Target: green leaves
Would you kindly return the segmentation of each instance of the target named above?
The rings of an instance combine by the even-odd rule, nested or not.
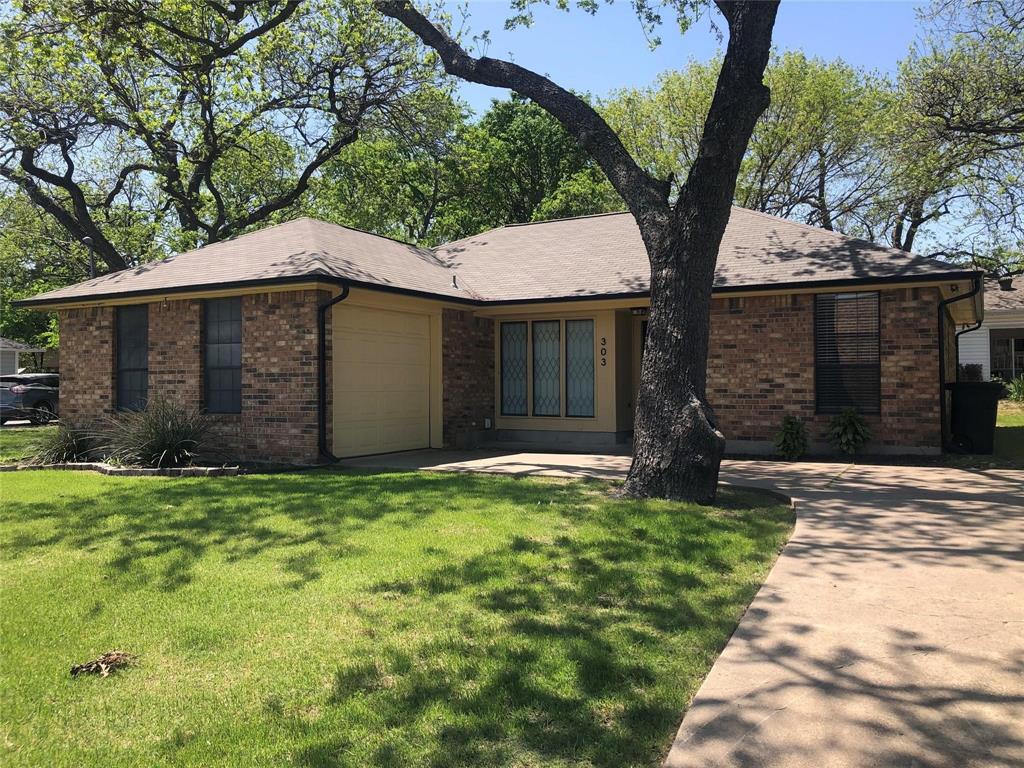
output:
[[[859,452],[871,438],[871,431],[863,419],[854,408],[846,408],[831,420],[828,430],[828,438],[833,447],[847,455],[853,455]]]
[[[305,209],[312,215],[409,241],[431,244],[452,240],[509,223],[620,210],[624,206],[601,172],[554,118],[533,104],[519,98],[494,102],[476,125],[469,122],[463,106],[442,91],[422,92],[418,106],[421,119],[416,133],[399,136],[377,130],[344,150],[326,169]]]
[[[77,240],[91,236],[108,268],[119,269],[138,260],[135,253],[122,251],[104,234],[108,216],[118,207],[147,216],[170,246],[211,242],[236,235],[294,207],[320,167],[368,127],[404,132],[415,124],[419,91],[443,77],[408,31],[377,13],[369,0],[270,0],[228,4],[174,0],[135,4],[96,0],[87,9],[57,0],[39,0],[0,23],[1,175],[26,191]]]

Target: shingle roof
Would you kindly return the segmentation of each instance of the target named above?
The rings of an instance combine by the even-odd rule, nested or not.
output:
[[[35,352],[42,351],[41,349],[21,342],[3,337],[0,337],[0,349],[8,351],[14,350],[20,352]]]
[[[1024,275],[1014,279],[1009,290],[1000,289],[998,281],[993,279],[985,279],[984,301],[986,311],[1024,311]]]
[[[308,218],[291,221],[133,268],[113,273],[33,297],[25,303],[43,303],[122,294],[155,293],[165,290],[198,289],[239,282],[284,282],[325,278],[467,300],[479,298],[464,285],[453,287],[451,270],[429,250],[357,230]]]
[[[474,302],[535,300],[616,295],[641,295],[649,289],[649,264],[637,226],[630,213],[616,213],[501,227],[430,250],[306,217],[147,264],[32,297],[24,303],[42,304],[237,285],[323,279],[343,280],[354,284]],[[811,283],[962,276],[964,271],[948,264],[756,212],[734,207],[721,247],[715,281],[717,291]]]
[[[492,299],[510,300],[637,293],[649,290],[649,265],[636,221],[626,212],[502,227],[434,249],[464,278]],[[938,274],[963,272],[959,267],[836,233],[733,206],[728,226],[721,245],[714,284],[716,289],[741,289],[794,283],[923,277],[932,278]]]

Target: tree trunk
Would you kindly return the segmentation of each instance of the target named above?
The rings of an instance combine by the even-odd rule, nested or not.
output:
[[[659,497],[711,503],[715,498],[720,463],[726,440],[717,426],[714,414],[706,399],[706,363],[708,351],[711,290],[719,240],[710,241],[692,228],[687,231],[674,233],[674,242],[664,244],[660,251],[651,254],[652,262],[659,265],[652,268],[649,319],[635,416],[632,464],[622,494],[639,497]]]

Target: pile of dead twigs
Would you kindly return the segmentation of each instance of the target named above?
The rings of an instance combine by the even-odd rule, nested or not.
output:
[[[128,666],[134,662],[135,658],[133,654],[124,651],[114,650],[105,653],[93,660],[71,667],[71,676],[75,677],[85,674],[97,674],[105,678],[113,671]]]

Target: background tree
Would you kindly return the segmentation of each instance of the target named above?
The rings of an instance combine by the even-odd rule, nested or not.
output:
[[[107,269],[118,270],[136,262],[140,253],[123,251],[107,234],[126,211],[165,226],[170,246],[180,249],[229,238],[286,211],[298,201],[321,166],[357,138],[360,127],[414,121],[419,90],[436,77],[436,70],[421,60],[415,38],[374,12],[363,0],[251,0],[145,3],[99,0],[82,3],[33,0],[0,25],[0,173],[79,241],[90,236]]]
[[[1019,253],[1024,249],[1024,2],[1020,0],[936,0],[921,13],[925,34],[900,67],[900,90],[910,121],[911,140],[893,143],[908,157],[952,158],[916,175],[928,184],[928,179],[948,179],[948,185],[929,201],[934,221],[945,218],[942,234],[931,247],[935,254],[971,263],[994,274],[1020,273]]]
[[[400,135],[393,131],[364,136],[326,165],[321,179],[316,182],[306,208],[314,216],[397,238],[430,245],[459,238],[510,223],[621,210],[624,205],[591,158],[576,143],[561,124],[542,109],[517,96],[494,102],[477,122],[470,121],[465,107],[444,93],[436,93],[435,119],[419,124],[416,131]]]
[[[794,52],[772,57],[764,76],[772,94],[771,103],[758,120],[745,155],[737,182],[736,203],[743,207],[793,219],[828,229],[842,229],[876,196],[885,176],[877,161],[880,148],[879,127],[884,86],[840,61],[826,62]],[[602,105],[602,111],[635,157],[651,172],[661,177],[684,178],[696,156],[705,115],[713,97],[720,60],[707,63],[692,62],[682,71],[664,73],[653,88],[620,91]]]
[[[728,43],[694,161],[673,202],[671,181],[652,176],[631,157],[617,134],[588,102],[536,73],[508,61],[470,55],[460,44],[405,0],[379,0],[376,5],[388,16],[398,19],[438,54],[448,73],[473,82],[512,90],[528,98],[556,118],[600,167],[636,220],[651,263],[650,312],[635,418],[633,461],[623,489],[626,494],[713,501],[725,442],[705,395],[711,292],[719,246],[729,217],[739,168],[756,121],[769,102],[769,93],[761,78],[768,60],[777,6],[775,2],[716,2],[728,29]],[[651,24],[658,20],[656,10],[645,2],[637,2],[641,19]],[[683,25],[694,8],[689,1],[674,4]],[[529,1],[519,6],[528,15]]]

